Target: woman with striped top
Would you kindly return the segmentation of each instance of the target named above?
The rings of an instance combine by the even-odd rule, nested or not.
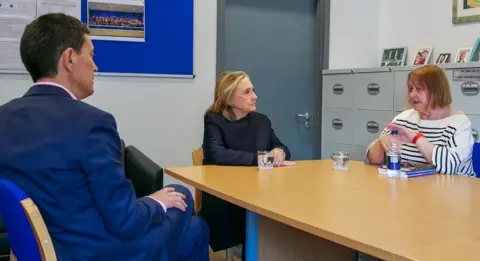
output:
[[[475,176],[472,164],[472,154],[474,142],[472,134],[471,122],[465,114],[453,108],[451,92],[448,80],[443,70],[436,65],[428,65],[416,69],[409,73],[407,82],[409,103],[411,108],[399,114],[385,128],[378,139],[368,147],[366,155],[366,162],[373,164],[383,164],[389,136],[391,130],[397,130],[403,143],[401,155],[403,161],[434,164],[438,173],[463,175],[468,176]]]

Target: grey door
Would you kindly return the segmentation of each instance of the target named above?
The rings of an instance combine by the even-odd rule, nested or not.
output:
[[[217,52],[217,73],[226,70],[242,70],[249,74],[258,96],[257,110],[270,118],[277,136],[290,148],[293,160],[303,160],[315,158],[315,146],[320,142],[314,142],[315,130],[315,122],[321,119],[315,119],[314,115],[320,115],[318,110],[314,111],[315,98],[321,99],[318,89],[318,77],[322,72],[316,64],[318,55],[316,51],[316,41],[318,37],[317,26],[317,0],[219,0]],[[303,116],[307,113],[311,116],[307,119]]]

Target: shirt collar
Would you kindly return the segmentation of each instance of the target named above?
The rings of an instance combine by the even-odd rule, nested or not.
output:
[[[72,98],[72,99],[77,100],[78,100],[73,93],[63,86],[57,83],[51,82],[37,82],[33,85],[35,86],[36,85],[49,85],[58,87],[66,91]]]

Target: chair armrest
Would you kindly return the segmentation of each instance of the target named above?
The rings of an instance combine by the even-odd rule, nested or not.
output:
[[[8,241],[8,236],[6,232],[0,232],[0,256],[8,256],[10,252],[10,245]],[[0,259],[1,261],[1,257]]]
[[[137,197],[143,197],[151,194],[163,188],[163,169],[135,147],[130,145],[125,148],[125,172],[126,178],[131,181],[135,191]]]
[[[124,140],[122,139],[120,139],[121,145],[121,160],[124,165],[125,163],[125,150],[126,146]]]
[[[6,229],[2,219],[0,218],[0,256],[5,256],[9,254],[10,250],[10,246],[8,240]]]

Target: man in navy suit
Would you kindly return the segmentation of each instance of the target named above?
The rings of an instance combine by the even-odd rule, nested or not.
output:
[[[98,70],[93,60],[94,50],[88,28],[77,19],[63,14],[56,13],[40,16],[26,27],[20,43],[21,60],[35,83],[23,97],[15,99],[0,107],[0,176],[11,180],[25,190],[38,206],[49,230],[59,260],[180,260],[208,261],[208,228],[204,221],[193,215],[193,199],[187,188],[177,185],[169,186],[149,196],[137,200],[130,182],[125,178],[123,165],[121,161],[121,147],[114,117],[110,114],[80,101],[94,93],[94,72]]]

